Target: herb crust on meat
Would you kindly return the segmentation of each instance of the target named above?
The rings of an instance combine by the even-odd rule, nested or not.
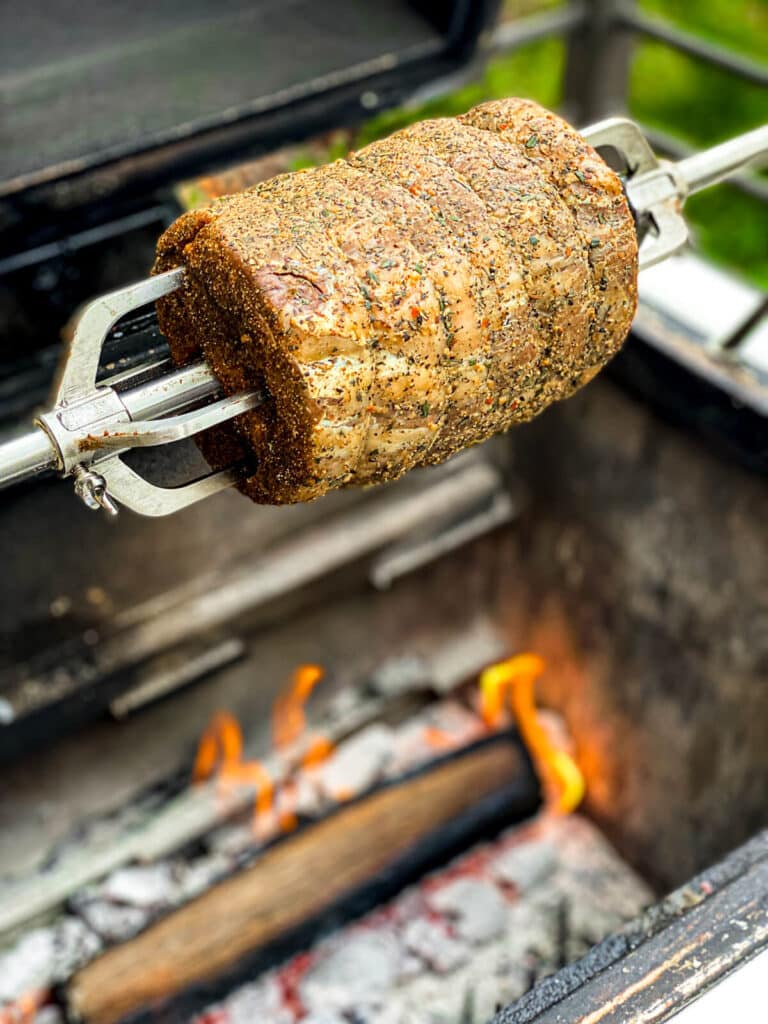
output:
[[[227,394],[259,387],[267,398],[260,407],[201,436],[201,449],[214,466],[242,461],[248,469],[240,488],[257,502],[279,504],[310,500],[334,488],[388,481],[416,466],[443,461],[455,452],[534,416],[590,379],[620,347],[629,329],[636,306],[637,246],[633,222],[619,178],[567,123],[530,101],[511,99],[481,105],[459,118],[420,122],[329,165],[282,175],[179,218],[160,238],[154,273],[184,266],[184,285],[158,302],[158,318],[175,360],[182,364],[205,357]]]

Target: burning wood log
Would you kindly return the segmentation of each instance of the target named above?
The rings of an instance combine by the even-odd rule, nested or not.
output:
[[[362,913],[487,831],[531,813],[538,803],[538,788],[529,763],[508,732],[472,745],[398,781],[384,786],[272,846],[252,864],[129,941],[109,951],[74,975],[63,993],[70,1013],[86,1024],[109,1024],[153,1010],[186,992],[203,987],[211,997],[218,986],[231,984],[242,972],[274,962],[278,941],[280,957],[320,933],[332,913]]]

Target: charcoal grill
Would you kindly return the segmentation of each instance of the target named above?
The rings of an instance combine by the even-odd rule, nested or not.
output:
[[[5,583],[0,600],[0,861],[33,859],[44,844],[52,871],[13,904],[0,900],[2,926],[19,931],[67,902],[65,835],[134,801],[176,792],[206,718],[225,702],[255,727],[266,720],[273,689],[298,661],[320,661],[350,681],[396,651],[427,650],[436,679],[463,677],[511,650],[536,650],[549,665],[541,698],[565,718],[587,786],[586,813],[656,891],[677,893],[502,1012],[503,1024],[563,1019],[621,1019],[626,1007],[659,1021],[765,958],[765,843],[766,807],[768,556],[764,539],[768,454],[768,362],[763,351],[764,297],[675,249],[685,240],[676,200],[721,176],[765,199],[765,182],[740,168],[766,146],[765,128],[697,155],[622,116],[631,38],[653,37],[765,86],[766,70],[645,15],[632,4],[595,0],[497,24],[497,4],[392,3],[376,10],[376,31],[345,3],[227,5],[209,22],[203,5],[152,4],[115,43],[121,7],[79,9],[84,35],[37,31],[49,7],[38,0],[5,36],[13,140],[0,171],[0,314],[8,329],[0,365],[0,477],[0,529]],[[636,212],[647,264],[670,257],[641,275],[641,306],[632,336],[609,370],[577,396],[525,427],[446,464],[369,493],[336,493],[308,507],[255,509],[231,490],[237,470],[204,479],[197,453],[169,442],[251,406],[258,395],[221,399],[205,366],[174,370],[148,304],[177,277],[144,280],[157,234],[180,212],[172,183],[436,93],[471,77],[489,55],[561,32],[567,35],[566,111],[597,145],[612,146]],[[232,71],[216,86],[233,34],[260,34],[263,55],[281,54],[295,15],[315,25],[349,23],[350,32],[324,51],[303,42],[282,69],[266,57],[253,75]],[[190,117],[188,94],[159,111],[152,106],[177,67],[185,40],[202,34],[211,40],[201,117]],[[88,102],[94,75],[117,106],[122,78],[138,66],[157,70],[130,99],[137,116],[121,131]],[[135,837],[99,847],[81,877],[84,884],[142,854]],[[211,809],[202,797],[173,818],[192,844],[209,825]],[[90,302],[79,322],[52,400],[47,399],[61,354],[60,334],[77,307]],[[55,473],[69,475],[88,507],[116,505],[168,518],[92,515]],[[77,445],[102,416],[112,433],[84,455]],[[144,840],[157,857],[174,847],[165,823]],[[666,968],[691,941],[695,963],[684,979]],[[65,133],[56,97],[65,85],[78,113]],[[61,400],[76,397],[82,416],[67,423]],[[136,431],[150,447],[136,453]]]

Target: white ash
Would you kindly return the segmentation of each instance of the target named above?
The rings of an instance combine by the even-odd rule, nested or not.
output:
[[[38,929],[25,936],[15,948],[0,958],[0,999],[11,1001],[27,991],[48,987],[50,974],[49,964],[52,958],[52,937],[50,929]]]
[[[617,914],[626,919],[634,914],[638,896],[638,885],[645,891],[645,886],[619,857],[606,838],[583,818],[573,815],[569,828],[561,831],[557,838],[561,862],[569,866],[569,874],[573,885],[592,889],[591,899],[603,914]],[[599,876],[600,885],[595,889],[594,882],[595,873]]]
[[[523,971],[513,969],[501,976],[497,974],[483,976],[468,980],[466,989],[470,1011],[467,1015],[466,1024],[487,1024],[500,1009],[518,999],[526,990],[528,980]]]
[[[425,724],[442,731],[448,735],[459,745],[467,745],[486,735],[487,729],[479,716],[455,699],[444,699],[427,706],[422,713]]]
[[[329,799],[347,799],[365,791],[381,780],[393,749],[393,730],[379,722],[366,727],[338,745],[328,758],[308,773],[315,782],[323,796]]]
[[[395,923],[402,925],[427,913],[427,906],[421,886],[411,886],[403,891],[394,899],[390,905]]]
[[[336,1011],[324,1009],[313,1011],[302,1018],[302,1024],[349,1024],[350,1020],[348,1015],[343,1015]]]
[[[293,791],[294,797],[294,810],[297,815],[310,818],[319,817],[330,808],[331,802],[321,790],[317,782],[310,773],[302,772],[296,780]]]
[[[63,1012],[58,1006],[52,1005],[47,1005],[38,1010],[33,1019],[32,1024],[65,1024],[65,1018]]]
[[[415,954],[410,952],[406,946],[403,957],[401,967],[401,979],[409,979],[420,975],[423,971],[424,961]]]
[[[133,937],[149,924],[153,916],[151,911],[144,908],[134,907],[113,903],[99,899],[91,900],[85,899],[76,901],[74,906],[82,920],[105,942],[109,944],[120,942]]]
[[[325,728],[334,733],[337,728],[342,727],[352,719],[356,721],[359,714],[362,697],[360,687],[356,685],[342,687],[326,699],[323,709],[322,723]]]
[[[522,842],[503,851],[492,863],[491,870],[498,880],[515,886],[521,894],[546,881],[554,871],[558,862],[558,852],[550,841],[541,839],[533,842]]]
[[[180,873],[180,887],[181,903],[189,900],[205,891],[230,871],[232,864],[231,858],[223,854],[213,851],[186,863]]]
[[[515,901],[511,903],[507,925],[508,940],[505,949],[507,962],[526,964],[531,963],[556,964],[559,960],[558,951],[558,942],[559,910],[561,903],[559,892],[553,892],[536,900],[532,899]]]
[[[100,938],[109,943],[123,941],[137,934],[162,912],[167,912],[187,898],[182,879],[185,867],[180,863],[170,861],[157,864],[129,866],[115,870],[100,884],[87,887],[76,894],[71,901],[72,909]]]
[[[342,942],[331,941],[320,947],[318,958],[310,967],[301,982],[300,993],[303,1005],[311,1012],[330,1009],[341,1012],[357,1011],[365,1007],[381,1005],[400,977],[403,956],[401,944],[388,926],[377,930],[361,930],[350,935]]]
[[[370,1012],[365,1017],[364,1024],[419,1024],[419,1022],[407,1020],[404,1016],[403,1007],[395,1003],[391,1003]],[[306,1018],[301,1020],[301,1024],[305,1024]]]
[[[425,659],[417,655],[403,655],[386,660],[375,668],[367,680],[369,688],[381,697],[392,698],[429,688],[431,683],[431,673],[429,664]]]
[[[282,814],[292,814],[299,818],[312,820],[320,817],[337,803],[324,791],[322,774],[316,766],[294,776],[278,790],[271,818],[271,830],[268,823],[267,835],[270,831],[277,836],[281,830],[280,822]],[[259,838],[263,843],[266,835],[260,830]],[[262,823],[261,817],[258,823],[260,827]]]
[[[43,862],[46,868],[62,864],[73,858],[77,863],[85,850],[92,849],[98,851],[119,842],[135,830],[140,830],[150,825],[157,813],[168,801],[168,795],[159,786],[158,789],[147,792],[115,809],[89,819],[58,842],[46,852]]]
[[[72,973],[99,953],[103,947],[99,937],[80,920],[67,915],[52,926],[37,929],[27,934],[10,950],[0,955],[0,1002],[12,1002],[27,992],[46,989],[68,978]]]
[[[471,997],[465,986],[455,984],[447,978],[428,974],[421,977],[412,983],[405,998],[403,993],[398,1000],[400,1012],[400,1020],[412,1024],[463,1024],[467,1017]]]
[[[387,777],[394,778],[429,762],[439,756],[443,752],[437,750],[429,742],[425,732],[426,724],[417,716],[416,720],[408,722],[397,730],[390,760],[386,769]]]
[[[413,954],[430,970],[439,974],[445,974],[453,971],[468,959],[469,951],[465,943],[451,935],[445,923],[439,923],[426,917],[420,917],[408,923],[402,933],[403,940],[408,950]]]
[[[157,864],[126,867],[113,872],[100,887],[100,896],[111,902],[130,905],[138,908],[155,909],[165,909],[178,903],[181,897],[181,886],[175,876],[171,862]]]
[[[268,974],[255,983],[245,985],[226,1001],[226,1017],[228,1024],[255,1024],[262,1021],[271,1024],[293,1024],[295,1016],[292,1010],[284,1005],[281,987],[273,974]]]
[[[254,847],[254,832],[251,823],[238,823],[219,827],[207,837],[206,844],[207,849],[232,861],[243,852]]]
[[[479,717],[456,701],[447,699],[432,704],[406,722],[395,731],[392,757],[387,767],[387,776],[394,777],[433,760],[451,750],[470,744],[485,734],[485,728]],[[430,738],[430,730],[436,730],[440,738],[439,746]]]
[[[508,914],[508,903],[498,888],[492,881],[463,877],[450,882],[431,893],[428,899],[430,907],[446,916],[452,923],[458,936],[473,944],[482,944],[499,935],[504,929]]]

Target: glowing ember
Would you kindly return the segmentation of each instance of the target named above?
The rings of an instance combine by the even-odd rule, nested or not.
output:
[[[509,704],[520,732],[538,767],[546,786],[553,794],[551,802],[553,809],[560,813],[569,813],[577,807],[584,797],[584,779],[579,767],[568,753],[555,745],[538,718],[535,703],[535,683],[545,670],[545,662],[538,655],[525,653],[488,667],[480,676],[481,712],[488,728],[498,728],[504,719],[505,706]]]
[[[15,1002],[0,1008],[0,1024],[31,1024],[37,1013],[50,997],[50,992],[40,989],[27,992],[20,996]]]
[[[423,737],[426,744],[430,747],[436,750],[450,750],[456,745],[454,737],[448,732],[435,726],[425,726],[423,733]]]

